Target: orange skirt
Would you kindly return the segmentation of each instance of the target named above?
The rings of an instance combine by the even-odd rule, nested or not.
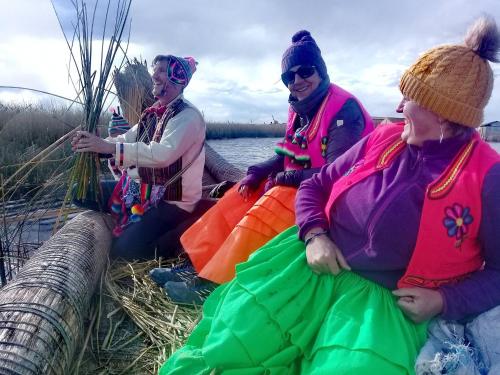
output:
[[[257,192],[245,203],[235,187],[228,191],[221,200],[206,213],[182,235],[181,242],[199,275],[204,278],[220,284],[230,281],[234,277],[236,264],[246,261],[252,253],[278,234],[295,224],[295,212],[294,207],[297,188],[277,186],[267,192],[257,200],[260,195],[261,189]]]

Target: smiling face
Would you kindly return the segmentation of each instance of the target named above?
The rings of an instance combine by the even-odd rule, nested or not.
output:
[[[448,136],[448,126],[445,126],[443,122],[438,115],[420,106],[415,102],[406,98],[404,98],[398,106],[396,111],[405,115],[405,125],[401,137],[406,143],[421,146],[426,140],[435,140],[440,139],[442,132],[444,137]]]
[[[292,96],[296,98],[300,101],[308,97],[319,85],[322,80],[318,73],[316,69],[315,69],[314,73],[310,76],[306,78],[302,78],[299,74],[295,74],[295,80],[287,84],[287,86]],[[300,67],[300,65],[296,65],[289,70],[295,73]]]
[[[158,100],[161,104],[165,105],[171,102],[175,98],[182,92],[183,86],[172,83],[168,78],[167,69],[168,65],[168,61],[164,60],[160,60],[154,64],[153,69],[152,79],[153,83],[153,88],[152,93]]]

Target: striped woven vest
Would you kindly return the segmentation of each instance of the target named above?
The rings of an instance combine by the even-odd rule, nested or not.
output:
[[[145,111],[142,116],[138,126],[137,141],[148,144],[151,142],[160,142],[163,133],[169,121],[188,106],[182,99],[179,99],[169,106],[159,119],[156,111]],[[155,185],[163,185],[173,176],[182,169],[182,157],[163,168],[153,168],[139,167],[138,171],[142,184]],[[182,175],[177,180],[167,186],[163,199],[170,201],[178,201],[182,200]]]

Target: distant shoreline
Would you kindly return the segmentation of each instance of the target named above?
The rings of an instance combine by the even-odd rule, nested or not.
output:
[[[206,140],[243,138],[266,138],[283,137],[285,133],[286,124],[274,123],[276,124],[253,124],[231,123],[212,123],[208,122],[206,128]]]

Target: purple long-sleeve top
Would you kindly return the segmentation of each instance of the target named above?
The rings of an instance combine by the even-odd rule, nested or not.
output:
[[[473,130],[445,140],[441,144],[437,141],[426,141],[421,148],[410,144],[388,168],[367,178],[353,186],[339,197],[329,213],[330,222],[324,211],[332,185],[355,163],[363,157],[367,138],[363,139],[333,163],[325,166],[309,180],[305,180],[300,186],[296,201],[296,219],[301,239],[311,228],[320,227],[329,231],[330,237],[342,252],[353,271],[390,289],[395,289],[398,281],[404,274],[416,244],[426,187],[441,174],[464,144],[469,141]],[[476,315],[500,304],[500,163],[496,163],[487,173],[482,190],[482,215],[479,235],[485,263],[484,269],[476,272],[457,284],[442,286],[439,290],[443,297],[444,307],[441,316],[446,319],[461,319]]]

